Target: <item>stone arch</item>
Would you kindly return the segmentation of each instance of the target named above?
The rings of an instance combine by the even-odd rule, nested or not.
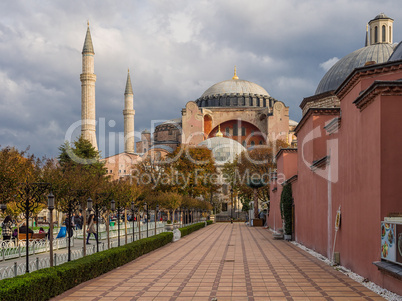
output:
[[[208,136],[212,129],[212,119],[211,115],[207,114],[205,115],[204,116],[204,133],[207,137]]]
[[[209,133],[208,138],[216,137],[219,128],[224,137],[232,139],[238,142],[247,148],[253,143],[253,145],[259,145],[261,140],[266,144],[267,137],[256,125],[247,121],[242,120],[238,119],[231,119],[222,122],[214,127]]]

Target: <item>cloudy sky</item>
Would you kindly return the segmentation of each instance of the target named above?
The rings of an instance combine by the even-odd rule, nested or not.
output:
[[[103,157],[120,151],[112,141],[123,129],[124,88],[129,67],[134,91],[135,128],[138,132],[151,127],[152,120],[165,120],[179,117],[186,102],[197,98],[213,84],[231,78],[236,64],[239,77],[260,84],[275,98],[284,102],[290,107],[290,117],[298,122],[301,117],[299,104],[304,97],[313,95],[320,80],[331,65],[347,54],[364,46],[366,23],[382,11],[394,19],[394,42],[402,41],[402,6],[398,0],[285,0],[281,1],[267,0],[210,0],[188,1],[182,0],[120,1],[23,1],[0,1],[0,147],[11,145],[23,150],[30,146],[29,152],[39,156],[57,156],[59,147],[66,138],[66,134],[80,118],[81,102],[81,55],[88,19],[95,51],[96,97],[97,118],[106,133],[106,147],[102,149]]]

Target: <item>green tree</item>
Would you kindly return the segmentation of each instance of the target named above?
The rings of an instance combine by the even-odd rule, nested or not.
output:
[[[292,234],[293,224],[293,216],[292,218],[293,212],[293,200],[291,183],[287,183],[283,188],[281,195],[280,206],[281,212],[281,216],[284,222],[284,232],[287,236]]]

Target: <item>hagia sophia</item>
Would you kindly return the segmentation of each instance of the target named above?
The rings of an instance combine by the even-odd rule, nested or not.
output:
[[[402,206],[399,174],[402,168],[401,141],[395,137],[395,128],[399,126],[402,107],[402,44],[393,42],[393,19],[381,12],[367,23],[365,45],[342,58],[330,68],[320,81],[314,95],[301,99],[302,119],[298,122],[289,119],[289,109],[283,101],[275,99],[262,86],[239,78],[236,68],[230,79],[224,80],[209,87],[194,101],[188,101],[174,118],[156,126],[152,133],[146,130],[141,133],[141,140],[134,143],[134,120],[133,91],[129,73],[127,79],[124,99],[125,151],[105,159],[108,172],[115,179],[130,174],[131,165],[149,156],[159,159],[182,145],[216,147],[221,148],[231,140],[231,156],[217,152],[214,159],[223,164],[235,154],[258,145],[266,145],[277,139],[284,139],[290,148],[282,149],[276,154],[277,170],[271,179],[270,211],[266,225],[275,231],[283,227],[280,208],[281,193],[285,185],[292,185],[293,217],[292,239],[318,252],[378,284],[402,295]],[[95,118],[95,98],[94,51],[88,25],[83,51],[82,96],[82,135],[96,147]],[[382,256],[381,226],[385,223],[395,224],[393,232],[400,241],[393,241],[396,256],[392,257]],[[284,174],[286,181],[282,183],[276,182],[277,174]],[[335,225],[337,215],[343,221]]]

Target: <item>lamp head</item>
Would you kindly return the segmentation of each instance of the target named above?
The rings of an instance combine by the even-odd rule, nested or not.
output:
[[[55,198],[52,192],[50,192],[50,194],[48,196],[48,208],[49,210],[53,210],[54,208],[54,200]],[[2,209],[3,211],[3,208]]]
[[[92,211],[93,202],[91,198],[89,197],[87,200],[87,209],[88,211]]]

